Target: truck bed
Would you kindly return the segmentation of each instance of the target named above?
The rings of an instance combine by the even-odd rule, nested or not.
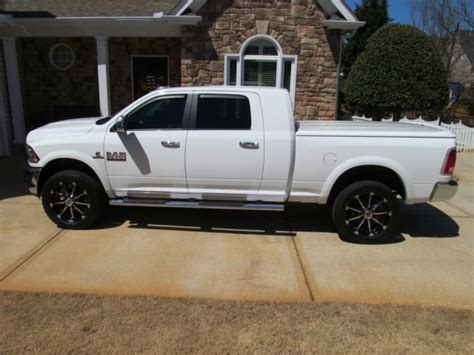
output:
[[[298,121],[298,129],[295,136],[328,136],[341,137],[345,136],[350,137],[392,137],[415,138],[454,138],[455,134],[448,130],[438,126],[426,125],[415,123],[383,122],[347,121],[306,121]]]

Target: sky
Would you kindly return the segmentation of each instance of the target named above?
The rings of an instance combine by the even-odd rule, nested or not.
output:
[[[410,11],[408,5],[408,0],[389,0],[389,14],[393,21],[393,22],[406,23],[410,23]],[[346,0],[347,3],[354,11],[357,3],[358,5],[361,1],[361,0]]]

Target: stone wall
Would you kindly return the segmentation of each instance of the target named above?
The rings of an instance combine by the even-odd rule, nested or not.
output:
[[[111,38],[109,41],[109,69],[111,96],[112,112],[116,113],[133,101],[132,94],[132,68],[131,61],[132,55],[165,55],[169,57],[169,74],[170,86],[180,86],[180,80],[181,40],[176,38],[164,39],[149,39],[127,38]]]
[[[51,121],[64,118],[77,117],[99,113],[98,97],[96,43],[94,38],[22,38],[18,44],[18,54],[22,79],[26,122],[27,128],[33,128]],[[75,63],[70,69],[64,70],[57,69],[50,63],[49,54],[52,47],[58,43],[67,43],[75,52]]]
[[[337,63],[340,35],[338,31],[327,31],[323,26],[325,14],[315,0],[209,0],[198,13],[204,20],[197,26],[183,27],[181,61],[181,81],[183,85],[220,85],[224,83],[224,55],[228,53],[239,53],[242,44],[250,37],[258,33],[270,35],[281,45],[284,54],[298,54],[296,101],[295,114],[298,119],[316,118],[321,119],[335,119],[335,110],[337,75]]]

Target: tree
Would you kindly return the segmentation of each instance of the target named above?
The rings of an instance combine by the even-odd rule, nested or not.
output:
[[[345,69],[345,73],[348,74],[352,66],[359,54],[363,52],[369,38],[381,27],[387,24],[391,21],[388,14],[388,9],[387,0],[363,0],[361,4],[356,6],[355,13],[358,19],[366,22],[365,26],[359,29],[354,36],[349,39],[345,46],[343,54],[343,65]]]
[[[440,113],[448,102],[449,93],[446,69],[432,40],[424,32],[413,26],[395,24],[397,25],[388,25],[378,30],[369,40],[366,49],[356,60],[346,83],[346,98],[352,111],[368,114],[378,121],[386,115],[393,114],[396,121],[404,112],[416,112],[422,114],[429,114]]]
[[[462,54],[460,51],[456,51],[456,44],[459,39],[459,35],[460,31],[465,29],[470,30],[474,29],[474,20],[473,16],[474,10],[474,2],[471,0],[410,0],[410,7],[412,20],[413,24],[422,29],[429,35],[435,39],[436,45],[444,60],[449,75],[453,66],[459,59]]]

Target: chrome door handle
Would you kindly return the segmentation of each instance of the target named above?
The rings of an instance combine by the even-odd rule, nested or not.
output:
[[[245,149],[258,149],[259,147],[259,143],[257,142],[251,142],[243,141],[239,143],[240,147],[244,148]]]
[[[176,141],[171,141],[167,140],[169,141],[162,141],[161,143],[163,147],[170,148],[179,148],[180,146],[180,142]]]

